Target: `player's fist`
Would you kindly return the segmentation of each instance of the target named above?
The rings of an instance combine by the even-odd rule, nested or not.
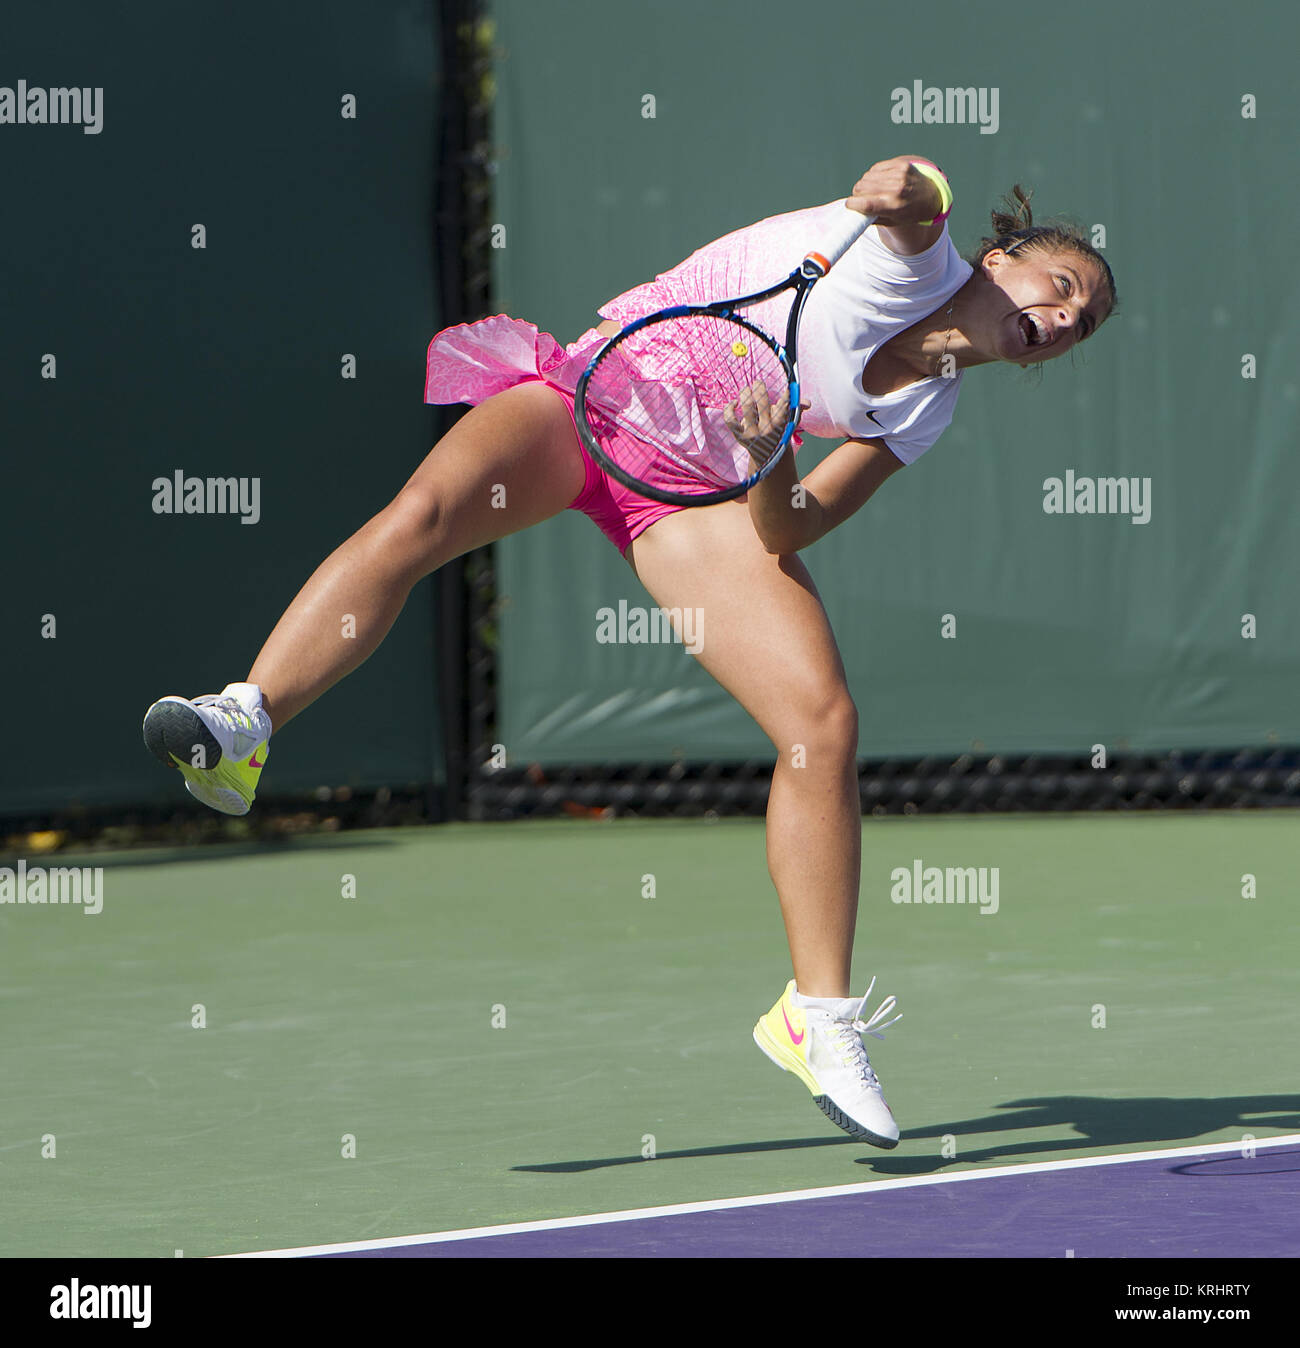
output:
[[[902,156],[875,164],[859,178],[848,198],[847,205],[865,215],[874,216],[878,224],[888,228],[917,224],[932,220],[943,211],[942,197],[937,186],[910,163],[912,157]]]

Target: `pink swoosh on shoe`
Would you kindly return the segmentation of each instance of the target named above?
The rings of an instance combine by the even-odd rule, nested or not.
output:
[[[259,769],[265,766],[265,760],[259,762],[255,761],[255,754],[264,746],[259,746],[257,750],[256,748],[247,760],[250,767]]]
[[[786,1026],[792,1042],[797,1046],[801,1044],[804,1037],[805,1032],[800,1032],[797,1036],[790,1023],[785,1010],[784,1002],[782,1002],[781,1009]]]

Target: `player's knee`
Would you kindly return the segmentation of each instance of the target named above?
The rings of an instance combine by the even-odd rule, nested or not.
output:
[[[825,698],[817,713],[817,724],[822,728],[821,735],[826,752],[834,753],[840,764],[856,762],[859,733],[859,717],[856,705],[847,688],[839,687]]]
[[[408,484],[379,517],[382,527],[381,545],[392,559],[418,578],[450,559],[442,555],[447,549],[448,520],[444,504],[424,485]]]
[[[856,761],[859,729],[859,719],[856,705],[847,688],[841,685],[817,694],[810,694],[805,700],[796,723],[790,730],[791,744],[784,746],[777,744],[778,749],[789,749],[795,756],[795,761],[832,771],[838,771]]]

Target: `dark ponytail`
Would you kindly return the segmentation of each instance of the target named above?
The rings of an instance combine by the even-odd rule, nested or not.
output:
[[[1110,312],[1114,312],[1118,302],[1114,278],[1110,267],[1100,252],[1093,246],[1081,226],[1062,220],[1055,220],[1046,225],[1034,226],[1030,200],[1033,192],[1026,192],[1020,184],[1015,184],[1012,190],[991,213],[992,235],[981,239],[976,252],[966,259],[977,271],[989,252],[1000,249],[1017,258],[1034,251],[1051,252],[1063,251],[1095,262],[1101,271],[1109,292]]]

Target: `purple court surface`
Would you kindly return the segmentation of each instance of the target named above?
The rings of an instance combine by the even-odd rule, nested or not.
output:
[[[1091,1258],[1284,1257],[1300,1255],[1300,1135],[1268,1140],[1044,1163],[745,1198],[324,1246],[257,1252],[263,1256],[458,1258],[784,1257],[804,1239],[821,1241],[832,1228],[842,1257]]]

